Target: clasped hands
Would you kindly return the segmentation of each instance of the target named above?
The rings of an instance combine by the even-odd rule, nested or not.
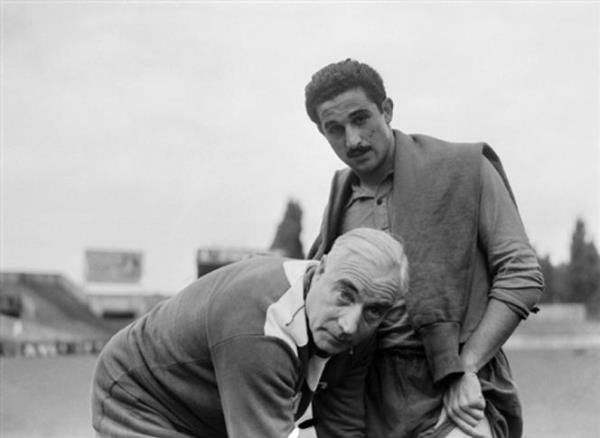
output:
[[[444,408],[439,423],[441,423],[447,416],[455,423],[458,428],[468,435],[475,438],[485,438],[485,435],[476,429],[478,425],[484,417],[484,411],[486,403],[482,393],[481,385],[478,377],[475,372],[466,372],[451,381],[443,397]]]

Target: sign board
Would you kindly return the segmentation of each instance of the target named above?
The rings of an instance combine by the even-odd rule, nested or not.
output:
[[[140,282],[142,272],[142,262],[143,256],[142,252],[126,251],[94,250],[86,250],[85,255],[85,278],[87,282],[94,283],[124,283],[131,284]]]

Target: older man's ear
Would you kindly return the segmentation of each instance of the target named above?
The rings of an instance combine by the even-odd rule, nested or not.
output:
[[[321,257],[319,264],[317,268],[316,274],[318,274],[320,275],[324,273],[326,268],[326,262],[327,256],[326,254]]]

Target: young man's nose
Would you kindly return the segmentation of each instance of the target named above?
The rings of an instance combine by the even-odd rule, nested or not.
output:
[[[362,315],[362,305],[356,304],[344,309],[339,318],[338,323],[340,326],[341,330],[344,335],[354,335],[357,333],[360,323]]]
[[[359,130],[351,126],[350,126],[346,128],[346,146],[349,150],[358,146],[362,143],[362,139],[361,139]]]

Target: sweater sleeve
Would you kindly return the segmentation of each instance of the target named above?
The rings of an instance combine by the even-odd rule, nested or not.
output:
[[[299,362],[287,345],[277,339],[259,336],[242,336],[227,340],[213,347],[212,353],[220,398],[229,438],[255,437],[276,438],[288,437],[294,431],[294,416],[300,393],[297,389]]]
[[[482,160],[481,176],[482,180],[482,194],[480,208],[479,236],[482,246],[485,250],[492,281],[489,297],[503,302],[524,320],[532,310],[536,310],[535,306],[541,296],[543,288],[543,277],[535,254],[529,242],[516,207],[500,176],[488,160]]]

